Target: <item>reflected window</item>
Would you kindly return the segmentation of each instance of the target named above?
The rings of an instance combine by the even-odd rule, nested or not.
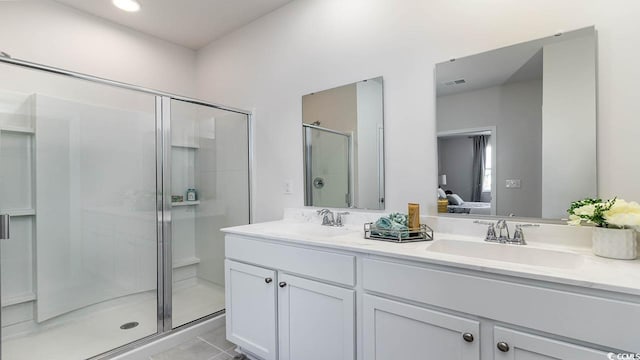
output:
[[[490,143],[486,145],[485,154],[485,162],[484,177],[482,187],[482,192],[491,192],[492,182],[492,148]]]

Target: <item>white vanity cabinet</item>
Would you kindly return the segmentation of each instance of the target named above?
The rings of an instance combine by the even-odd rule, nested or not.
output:
[[[285,274],[279,274],[278,279],[280,288],[278,293],[279,355],[278,360],[298,360],[355,359],[355,291]]]
[[[418,359],[480,360],[479,321],[456,316],[370,295],[363,295],[363,347],[364,359],[379,360]]]
[[[276,298],[277,294],[276,277],[276,271],[240,263],[233,261],[225,260],[225,273],[226,287],[225,292],[227,308],[226,313],[226,323],[227,338],[234,343],[248,350],[265,360],[276,360],[277,339],[276,332]]]
[[[605,352],[600,351],[541,336],[526,333],[498,326],[493,326],[493,339],[483,339],[483,337],[491,337],[491,333],[481,333],[479,321],[379,297],[370,295],[363,295],[363,359],[370,360],[423,359],[481,360],[480,343],[493,347],[493,356],[484,360],[600,360],[607,359]]]
[[[621,344],[632,351],[640,345],[634,341],[634,336],[618,325],[625,323],[629,316],[640,317],[640,304],[620,301],[493,279],[474,275],[376,259],[363,259],[363,286],[366,291],[425,304],[425,308],[398,301],[385,300],[377,296],[364,294],[364,360],[391,359],[387,346],[416,348],[410,354],[439,354],[440,346],[452,352],[446,358],[479,359],[478,347],[480,343],[493,349],[493,360],[547,360],[551,359],[572,360],[606,359],[606,352],[575,345],[555,339],[552,335],[545,337],[491,325],[497,322],[511,324],[515,327],[522,327],[575,339],[579,342],[590,341],[611,347]],[[411,332],[420,331],[425,335],[415,341],[399,337],[394,344],[384,338],[396,331]],[[427,305],[461,313],[472,314],[482,320],[476,321],[427,309]],[[376,334],[385,325],[377,323],[384,319],[396,329],[383,330],[387,336]],[[473,343],[464,344],[462,336],[466,333],[474,335]],[[405,319],[388,320],[391,316],[401,317]],[[489,325],[483,327],[484,332],[478,330],[482,323]],[[490,360],[484,352],[483,360]]]
[[[355,292],[352,288],[355,283],[355,256],[294,247],[227,235],[225,269],[226,273],[227,327],[227,338],[243,350],[264,360],[355,360]]]
[[[351,251],[325,247],[322,243],[310,245],[231,234],[226,236],[227,290],[227,338],[263,360],[393,360],[397,359],[502,360],[607,360],[607,353],[640,353],[640,336],[630,328],[640,323],[640,299],[632,295],[464,268],[411,259],[388,256],[380,251],[376,254]]]
[[[497,326],[494,329],[494,360],[543,360],[558,359],[600,360],[607,359],[606,353],[580,346],[548,338],[525,333]]]

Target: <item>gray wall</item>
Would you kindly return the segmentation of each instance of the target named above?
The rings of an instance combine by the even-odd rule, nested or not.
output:
[[[496,127],[495,141],[496,161],[494,167],[497,177],[497,215],[515,214],[516,216],[541,217],[541,201],[542,105],[542,80],[514,83],[446,96],[438,97],[436,111],[438,132],[492,126]],[[505,187],[506,179],[521,179],[521,189],[510,189]]]
[[[473,145],[473,139],[467,136],[460,136],[462,137],[444,138],[438,139],[439,174],[446,174],[447,178],[447,185],[441,187],[445,190],[450,190],[454,193],[459,195],[465,201],[471,201],[472,185]]]

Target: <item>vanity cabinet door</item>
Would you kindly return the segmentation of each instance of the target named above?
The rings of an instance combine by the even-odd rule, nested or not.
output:
[[[277,341],[276,336],[276,298],[277,281],[275,271],[259,267],[247,265],[225,259],[226,299],[226,323],[227,339],[235,344],[265,360],[276,360]]]
[[[365,360],[377,360],[418,359],[431,360],[437,359],[462,360],[476,360],[480,359],[479,322],[472,320],[391,300],[369,295],[363,295],[363,351]]]
[[[607,353],[591,349],[544,337],[529,334],[513,330],[500,327],[494,327],[494,360],[598,360],[608,359]]]
[[[355,360],[355,291],[289,275],[279,273],[278,294],[279,360]]]

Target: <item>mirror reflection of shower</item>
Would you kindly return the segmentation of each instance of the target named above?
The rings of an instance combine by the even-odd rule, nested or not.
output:
[[[306,181],[305,190],[307,201],[315,206],[334,207],[351,207],[351,199],[352,157],[352,134],[340,132],[312,125],[303,124],[305,148],[305,177]]]
[[[302,98],[304,154],[304,170],[305,206],[346,207],[373,209],[384,209],[383,118],[383,85],[382,78],[378,77],[306,95]]]

